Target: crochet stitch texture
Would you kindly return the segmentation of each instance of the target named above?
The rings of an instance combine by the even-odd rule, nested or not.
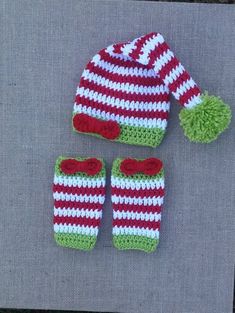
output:
[[[83,73],[77,90],[73,113],[73,129],[78,132],[95,135],[99,137],[124,143],[154,147],[160,144],[166,130],[170,106],[169,94],[172,94],[182,107],[180,114],[180,123],[184,130],[185,135],[192,141],[206,143],[213,141],[228,127],[231,119],[231,109],[218,98],[213,96],[204,97],[200,89],[181,63],[176,57],[160,33],[151,33],[135,39],[129,42],[114,44],[98,52],[87,65]]]
[[[148,252],[153,252],[157,247],[159,240],[159,234],[161,217],[161,213],[164,197],[164,171],[161,165],[161,167],[157,174],[147,175],[137,170],[133,175],[127,175],[121,171],[122,162],[126,159],[117,158],[113,163],[111,179],[111,187],[113,211],[113,227],[112,231],[113,235],[113,243],[115,247],[122,250],[127,249],[136,249]],[[145,160],[133,160],[140,162]],[[155,160],[161,161],[155,158]],[[148,169],[148,164],[146,168]]]
[[[82,113],[99,120],[110,121],[115,121],[121,130],[119,135],[111,139],[113,140],[125,143],[147,146],[155,146],[159,145],[163,137],[167,124],[168,115],[170,106],[169,97],[169,89],[160,78],[158,74],[151,69],[133,60],[131,56],[125,55],[122,50],[124,44],[116,44],[101,50],[87,65],[83,73],[77,90],[73,114],[73,126],[75,131],[92,134],[104,138],[109,139],[93,127],[87,131],[82,128],[76,121],[77,116]]]
[[[75,158],[71,159],[60,156],[56,161],[53,187],[54,209],[54,237],[58,245],[66,247],[84,250],[91,250],[95,245],[102,216],[102,208],[105,198],[105,166],[103,160],[98,159]],[[69,172],[72,174],[65,174],[64,172]]]

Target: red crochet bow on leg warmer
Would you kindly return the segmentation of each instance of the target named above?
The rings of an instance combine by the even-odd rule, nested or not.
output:
[[[124,160],[123,160],[120,166],[120,171],[126,175],[128,176],[130,175],[134,175],[138,173],[142,173],[150,176],[155,175],[159,173],[163,166],[162,161],[156,158],[150,158],[143,160],[138,160],[129,158]]]

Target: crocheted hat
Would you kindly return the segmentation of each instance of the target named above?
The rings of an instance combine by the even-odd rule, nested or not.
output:
[[[180,121],[186,136],[192,141],[206,143],[213,141],[228,127],[231,119],[231,109],[219,98],[202,92],[170,49],[160,33],[151,33],[136,39],[131,42],[115,44],[101,50],[87,65],[82,75],[77,91],[73,114],[73,128],[78,132],[90,134],[112,140],[126,143],[153,147],[160,144],[166,129],[170,105],[170,92],[183,107],[180,113]]]

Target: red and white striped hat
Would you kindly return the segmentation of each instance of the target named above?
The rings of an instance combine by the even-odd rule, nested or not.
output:
[[[166,129],[170,106],[170,92],[183,107],[180,113],[180,120],[185,134],[191,141],[200,142],[210,142],[217,138],[219,134],[227,128],[231,119],[231,109],[218,97],[210,96],[206,93],[203,94],[195,82],[172,52],[160,33],[151,33],[135,39],[131,42],[114,44],[102,50],[92,58],[84,70],[77,90],[73,114],[73,127],[75,131],[90,134],[112,140],[131,144],[155,147],[161,143]]]

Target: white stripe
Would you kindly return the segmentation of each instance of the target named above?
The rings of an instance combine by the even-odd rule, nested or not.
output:
[[[96,178],[88,177],[90,178],[82,177],[75,177],[61,176],[55,175],[54,178],[54,184],[57,185],[57,184],[60,185],[72,187],[83,187],[94,188],[105,187],[105,179],[104,177]]]
[[[169,89],[164,84],[155,86],[146,86],[135,84],[125,83],[121,83],[110,80],[102,76],[89,71],[87,68],[85,71],[84,69],[82,76],[84,79],[94,83],[99,86],[104,86],[104,87],[112,89],[112,90],[124,92],[133,94],[134,93],[144,95],[158,95],[166,93],[170,92],[169,91]]]
[[[83,217],[97,219],[101,219],[102,217],[102,212],[101,210],[97,210],[79,209],[79,210],[75,208],[67,209],[69,208],[55,208],[54,206],[54,216],[65,217]]]
[[[53,196],[56,201],[72,201],[79,202],[92,203],[96,203],[103,204],[104,202],[105,197],[101,195],[95,196],[97,195],[89,195],[87,194],[83,195],[75,194],[71,194],[60,192],[55,192],[54,191]]]
[[[126,44],[121,48],[123,55],[129,56],[132,52],[135,47],[136,42],[140,39],[138,38],[135,39],[131,42]]]
[[[163,79],[165,83],[166,84],[168,85],[173,83],[173,82],[177,80],[177,79],[185,70],[181,63],[179,63],[179,65],[177,67],[172,69],[168,75],[166,75],[164,79]]]
[[[120,227],[115,226],[112,230],[113,235],[131,235],[144,236],[149,238],[158,239],[159,239],[159,230],[150,230],[145,228],[133,227]]]
[[[118,122],[120,124],[130,126],[149,128],[160,128],[165,131],[167,124],[167,120],[158,118],[159,119],[153,118],[155,119],[145,118],[136,118],[131,116],[129,117],[125,117],[121,115],[115,115],[105,111],[97,110],[94,108],[90,107],[86,107],[81,104],[79,105],[76,104],[74,107],[74,112],[77,113],[82,113],[90,115],[90,116],[104,120],[110,120]]]
[[[175,92],[172,92],[172,93],[176,99],[177,100],[179,100],[180,96],[181,96],[185,93],[190,89],[196,86],[196,84],[192,78],[189,79],[183,82],[183,84],[182,84],[177,88]]]
[[[154,65],[154,69],[155,69],[157,73],[170,61],[171,61],[171,60],[174,56],[173,52],[169,49],[165,51],[161,56],[156,59]]]
[[[146,42],[143,46],[141,50],[142,53],[141,53],[139,58],[138,61],[139,62],[142,64],[147,65],[149,62],[149,53],[153,50],[160,44],[164,42],[162,35],[158,34],[152,38],[148,39]]]
[[[177,80],[177,78],[186,70],[180,62],[179,65],[175,68],[171,70],[169,74],[165,76],[164,81],[164,82],[167,86]],[[185,92],[191,88],[195,87],[196,84],[195,81],[191,78],[186,81],[179,87],[177,88],[176,92],[172,92],[177,101],[181,97],[179,96],[184,94]],[[163,54],[161,59],[156,60],[154,69],[155,69],[157,73],[165,64],[167,64],[174,55],[169,49],[168,51],[172,53],[170,58],[167,56]],[[199,93],[199,95],[193,96],[185,105],[184,103],[184,107],[188,108],[192,108],[201,103],[202,102],[201,98]]]
[[[161,111],[168,112],[170,108],[170,102],[157,102],[131,101],[117,98],[108,96],[104,94],[92,91],[88,88],[85,89],[84,87],[78,87],[77,90],[76,95],[78,95],[87,99],[96,101],[100,103],[108,105],[112,107],[125,109],[130,110],[151,111]],[[169,91],[167,88],[167,92],[169,93]],[[76,102],[75,105],[76,107]]]
[[[150,221],[156,221],[156,222],[161,220],[161,213],[157,214],[158,213],[141,213],[143,212],[138,213],[133,211],[113,211],[113,219],[118,219],[118,220],[122,219],[133,220]]]
[[[159,197],[161,196],[155,197],[138,197],[122,196],[112,195],[112,197],[111,198],[113,203],[118,204],[138,205],[150,206],[153,205],[162,205],[163,203],[164,197]]]
[[[75,225],[68,224],[70,225],[68,225],[60,223],[61,224],[54,224],[54,232],[57,233],[66,233],[77,234],[86,235],[97,236],[98,234],[98,227],[94,227]]]
[[[188,100],[188,102],[184,104],[184,108],[185,107],[189,109],[194,107],[202,102],[202,99],[200,94],[198,95],[196,97],[196,95],[192,97],[192,98]]]
[[[118,59],[125,61],[131,61],[132,59],[127,55],[114,53],[114,45],[110,45],[112,46],[108,46],[105,50],[105,52],[107,52],[110,56],[115,58]]]
[[[142,189],[155,189],[164,188],[164,178],[156,179],[158,178],[146,180],[138,180],[127,178],[122,178],[111,176],[111,186],[123,189],[139,190]]]
[[[157,77],[157,73],[155,73],[153,69],[142,68],[134,67],[128,68],[130,67],[121,66],[117,66],[114,64],[101,60],[101,56],[98,54],[96,55],[95,55],[91,61],[93,63],[97,66],[108,72],[125,76],[126,75],[142,77]]]

